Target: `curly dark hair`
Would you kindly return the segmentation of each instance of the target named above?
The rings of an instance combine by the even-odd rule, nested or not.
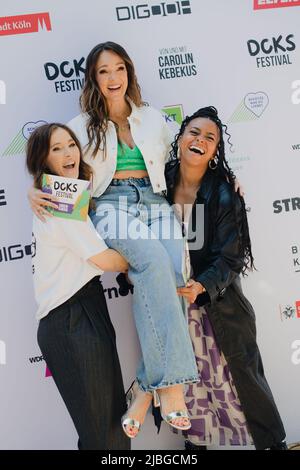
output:
[[[188,124],[193,120],[197,118],[206,118],[214,122],[219,130],[220,139],[217,148],[217,153],[218,161],[216,169],[213,170],[208,167],[207,171],[211,173],[212,177],[227,181],[231,185],[233,190],[236,177],[229,166],[225,156],[224,134],[226,134],[228,144],[232,149],[231,136],[228,131],[227,125],[222,123],[218,115],[217,109],[213,106],[208,106],[197,110],[196,112],[189,116],[186,116],[181,125],[180,129],[171,146],[170,156],[170,160],[178,160],[178,141],[183,134]],[[242,216],[241,237],[240,241],[242,250],[244,257],[244,267],[242,272],[245,276],[247,270],[255,269],[254,260],[252,253],[248,222],[247,217],[247,211],[244,199],[238,192],[238,197],[240,198],[242,209]]]

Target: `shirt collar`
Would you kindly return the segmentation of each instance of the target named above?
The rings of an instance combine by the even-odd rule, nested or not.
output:
[[[128,97],[126,98],[131,107],[131,113],[129,117],[129,119],[133,119],[139,122],[141,122],[142,118],[141,113],[141,107],[137,107],[133,101]]]

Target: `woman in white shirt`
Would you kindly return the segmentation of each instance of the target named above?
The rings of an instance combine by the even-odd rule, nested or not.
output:
[[[172,136],[160,112],[143,103],[132,62],[125,50],[118,44],[107,42],[98,45],[90,52],[86,60],[85,83],[81,98],[82,114],[73,119],[69,124],[78,137],[84,150],[84,159],[93,169],[93,196],[96,206],[91,218],[98,232],[110,247],[122,253],[129,263],[129,277],[134,285],[133,310],[142,352],[142,358],[137,373],[137,380],[133,385],[129,394],[131,406],[123,421],[124,432],[131,438],[136,437],[154,394],[156,406],[161,403],[162,415],[168,424],[182,430],[188,429],[190,425],[183,395],[183,384],[198,382],[198,377],[194,355],[185,317],[175,288],[184,286],[187,279],[185,271],[185,243],[182,237],[181,228],[172,210],[163,197],[166,188],[164,168],[169,153]],[[45,213],[41,204],[48,205],[40,200],[38,194],[32,203],[33,209]]]
[[[46,362],[78,432],[80,449],[129,449],[129,441],[120,430],[119,422],[126,408],[124,388],[116,346],[114,329],[110,320],[103,290],[99,277],[105,271],[126,271],[128,267],[126,260],[117,252],[109,248],[96,231],[89,218],[86,222],[55,217],[49,217],[45,223],[41,221],[34,215],[33,224],[33,265],[35,296],[38,306],[37,317],[39,321],[38,334],[38,342]],[[44,125],[36,129],[29,138],[27,150],[27,167],[34,179],[34,186],[40,189],[43,172],[70,178],[91,179],[91,169],[83,160],[79,142],[73,132],[64,125],[54,123]]]

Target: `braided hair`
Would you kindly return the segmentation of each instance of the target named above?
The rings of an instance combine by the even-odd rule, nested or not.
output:
[[[218,159],[216,168],[213,170],[208,166],[207,172],[209,172],[213,178],[217,178],[222,181],[226,181],[231,185],[233,190],[236,177],[229,166],[225,156],[224,134],[226,134],[228,144],[232,149],[231,136],[228,132],[228,128],[219,118],[217,109],[213,106],[210,106],[201,108],[190,116],[186,116],[181,125],[180,129],[171,146],[170,157],[171,161],[178,160],[178,155],[179,139],[183,134],[188,124],[193,120],[197,118],[206,118],[215,123],[219,130],[220,139],[217,148],[217,153],[216,155]],[[244,276],[247,270],[255,269],[251,246],[247,216],[244,198],[238,194],[238,196],[241,202],[242,214],[242,221],[240,229],[240,244],[244,259],[244,266],[242,272]]]

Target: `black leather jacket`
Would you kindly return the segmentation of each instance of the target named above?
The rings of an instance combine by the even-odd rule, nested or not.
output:
[[[202,305],[219,300],[223,297],[226,289],[241,272],[244,265],[244,255],[241,246],[241,231],[242,207],[240,198],[229,183],[216,178],[212,170],[208,170],[203,179],[193,207],[189,227],[189,242],[191,263],[193,270],[193,278],[204,286],[208,293],[198,296],[197,301],[198,305]],[[173,205],[174,188],[178,177],[179,165],[178,161],[171,161],[166,165],[167,197],[169,203]],[[204,204],[204,220],[197,220],[196,204]],[[194,249],[197,239],[202,246],[202,249]]]

